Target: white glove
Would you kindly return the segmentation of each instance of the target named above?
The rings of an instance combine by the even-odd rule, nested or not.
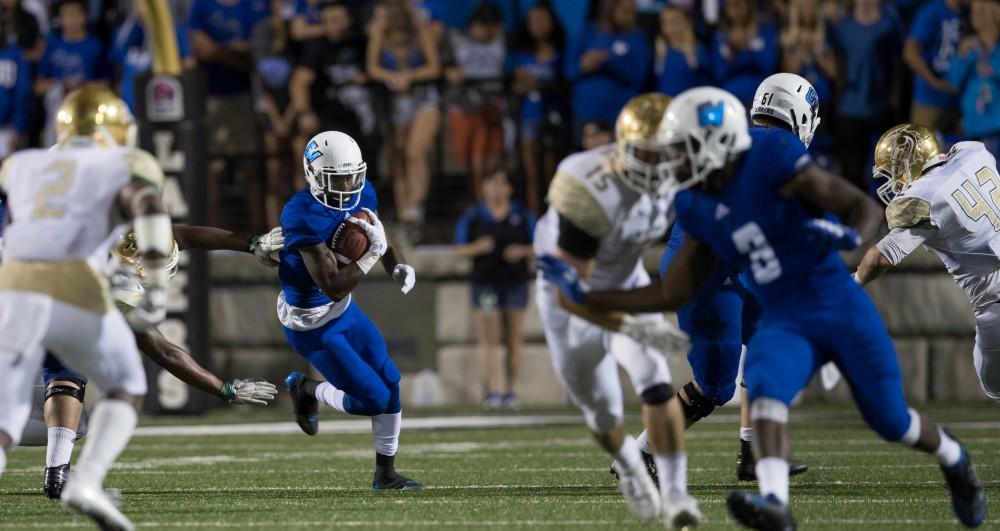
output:
[[[280,226],[272,229],[267,233],[254,235],[249,242],[249,250],[265,265],[271,267],[276,267],[280,265],[280,259],[279,254],[284,246],[284,236]]]
[[[665,319],[641,319],[632,315],[626,315],[620,328],[619,332],[633,339],[639,343],[652,348],[663,353],[682,352],[687,353],[690,349],[690,340],[687,334]]]
[[[127,314],[127,320],[133,330],[137,333],[143,333],[154,327],[165,319],[166,315],[166,309],[167,295],[165,287],[159,286],[155,287],[147,287],[142,295],[142,297],[131,311]]]
[[[348,221],[355,223],[364,230],[369,241],[369,251],[356,262],[360,270],[365,274],[378,262],[388,249],[388,241],[382,224],[374,212],[366,208],[362,209],[370,218],[371,222],[367,222],[363,220],[352,217],[348,218]]]
[[[266,406],[277,397],[277,390],[276,386],[262,379],[256,378],[243,380],[238,379],[225,383],[221,390],[222,396],[227,402],[235,404],[245,404],[262,406]]]
[[[407,264],[397,264],[392,273],[393,280],[401,286],[401,290],[403,294],[407,294],[414,287],[416,279],[415,275],[415,271],[413,267]]]
[[[836,365],[832,362],[826,362],[821,368],[820,373],[822,385],[825,391],[831,391],[839,382],[842,376]]]

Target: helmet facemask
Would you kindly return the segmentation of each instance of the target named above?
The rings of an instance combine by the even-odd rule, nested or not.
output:
[[[912,183],[910,156],[916,148],[916,140],[910,135],[900,134],[897,138],[893,147],[888,167],[883,167],[876,164],[872,169],[874,179],[883,178],[887,181],[878,187],[877,192],[880,199],[887,205],[896,197],[906,191]]]
[[[666,154],[660,145],[652,140],[625,140],[620,143],[618,153],[617,162],[623,182],[638,193],[656,196],[662,195],[665,191],[667,182],[657,168],[666,161]]]
[[[698,138],[694,132],[678,134],[675,139],[666,145],[664,149],[668,160],[658,165],[658,172],[674,191],[677,192],[691,188],[705,182],[713,171],[723,168],[728,160],[723,160],[710,150],[705,149],[706,142],[702,138]],[[708,130],[709,135],[716,132]]]
[[[358,206],[365,183],[366,173],[366,163],[362,162],[342,167],[324,167],[314,168],[311,163],[306,165],[306,177],[310,187],[310,192],[319,202],[332,209],[343,211],[352,210]]]

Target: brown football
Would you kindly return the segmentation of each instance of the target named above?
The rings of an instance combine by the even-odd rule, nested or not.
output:
[[[350,221],[345,220],[337,228],[331,240],[332,244],[331,247],[339,263],[344,264],[349,264],[354,262],[361,258],[369,249],[370,243],[364,230],[356,224]],[[351,215],[353,217],[370,223],[370,218],[364,211],[360,211]]]

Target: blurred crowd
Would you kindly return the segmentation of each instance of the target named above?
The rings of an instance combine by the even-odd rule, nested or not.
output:
[[[891,124],[908,120],[935,128],[945,136],[983,139],[996,151],[1000,142],[999,54],[1000,6],[996,0],[331,0],[172,0],[184,66],[201,72],[207,92],[206,116],[211,162],[206,182],[211,222],[260,226],[277,224],[282,203],[303,182],[300,161],[303,141],[321,129],[338,129],[358,138],[369,160],[369,178],[379,187],[384,208],[408,241],[447,241],[447,232],[424,231],[426,222],[448,226],[466,206],[482,200],[483,181],[500,166],[510,178],[514,195],[533,213],[542,211],[545,186],[561,156],[573,150],[610,141],[616,113],[631,96],[654,89],[670,95],[703,83],[721,86],[749,104],[758,83],[779,70],[800,74],[812,83],[820,96],[822,121],[813,148],[817,157],[862,187],[869,188],[871,144]],[[52,143],[52,109],[63,93],[84,82],[108,83],[131,104],[135,99],[132,75],[150,68],[149,40],[138,0],[0,0],[0,156],[19,146]]]

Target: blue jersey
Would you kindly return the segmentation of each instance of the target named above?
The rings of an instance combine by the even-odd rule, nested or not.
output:
[[[742,157],[731,180],[720,193],[712,195],[691,189],[680,192],[674,200],[678,219],[690,235],[710,246],[720,262],[738,268],[744,281],[766,313],[782,302],[803,294],[813,295],[839,289],[841,281],[852,282],[850,274],[836,252],[817,246],[809,240],[803,226],[808,220],[824,214],[798,200],[782,194],[780,189],[800,171],[813,162],[801,141],[793,134],[780,128],[750,128],[752,146]]]
[[[80,83],[102,79],[106,79],[108,75],[103,46],[96,37],[89,36],[80,41],[68,41],[53,35],[47,42],[45,52],[39,64],[39,77],[66,82]]]
[[[281,216],[281,225],[285,240],[285,246],[280,256],[279,281],[287,303],[298,308],[313,308],[329,304],[333,302],[316,284],[309,273],[299,252],[298,248],[324,243],[329,244],[337,227],[349,217],[364,208],[374,211],[377,209],[377,197],[373,185],[366,180],[358,206],[348,212],[328,208],[313,197],[308,189],[300,190],[286,203]]]
[[[109,63],[121,67],[121,84],[119,92],[129,107],[135,111],[134,76],[139,73],[148,71],[151,67],[152,61],[144,27],[136,21],[130,19],[119,28],[112,42],[108,55]],[[176,33],[179,55],[183,60],[192,57],[186,29],[180,26],[176,26]]]
[[[938,77],[947,78],[952,57],[956,55],[961,37],[961,13],[952,9],[945,0],[935,0],[924,5],[917,13],[911,27],[909,37],[919,44],[921,55],[925,62]],[[953,94],[938,91],[930,86],[921,76],[914,74],[914,86],[913,99],[915,103],[935,107],[948,108],[957,107],[957,97]]]
[[[29,111],[31,107],[31,95],[32,79],[30,71],[30,67],[21,50],[17,45],[9,45],[0,50],[0,127],[12,127],[22,134],[28,134],[29,118]]]

